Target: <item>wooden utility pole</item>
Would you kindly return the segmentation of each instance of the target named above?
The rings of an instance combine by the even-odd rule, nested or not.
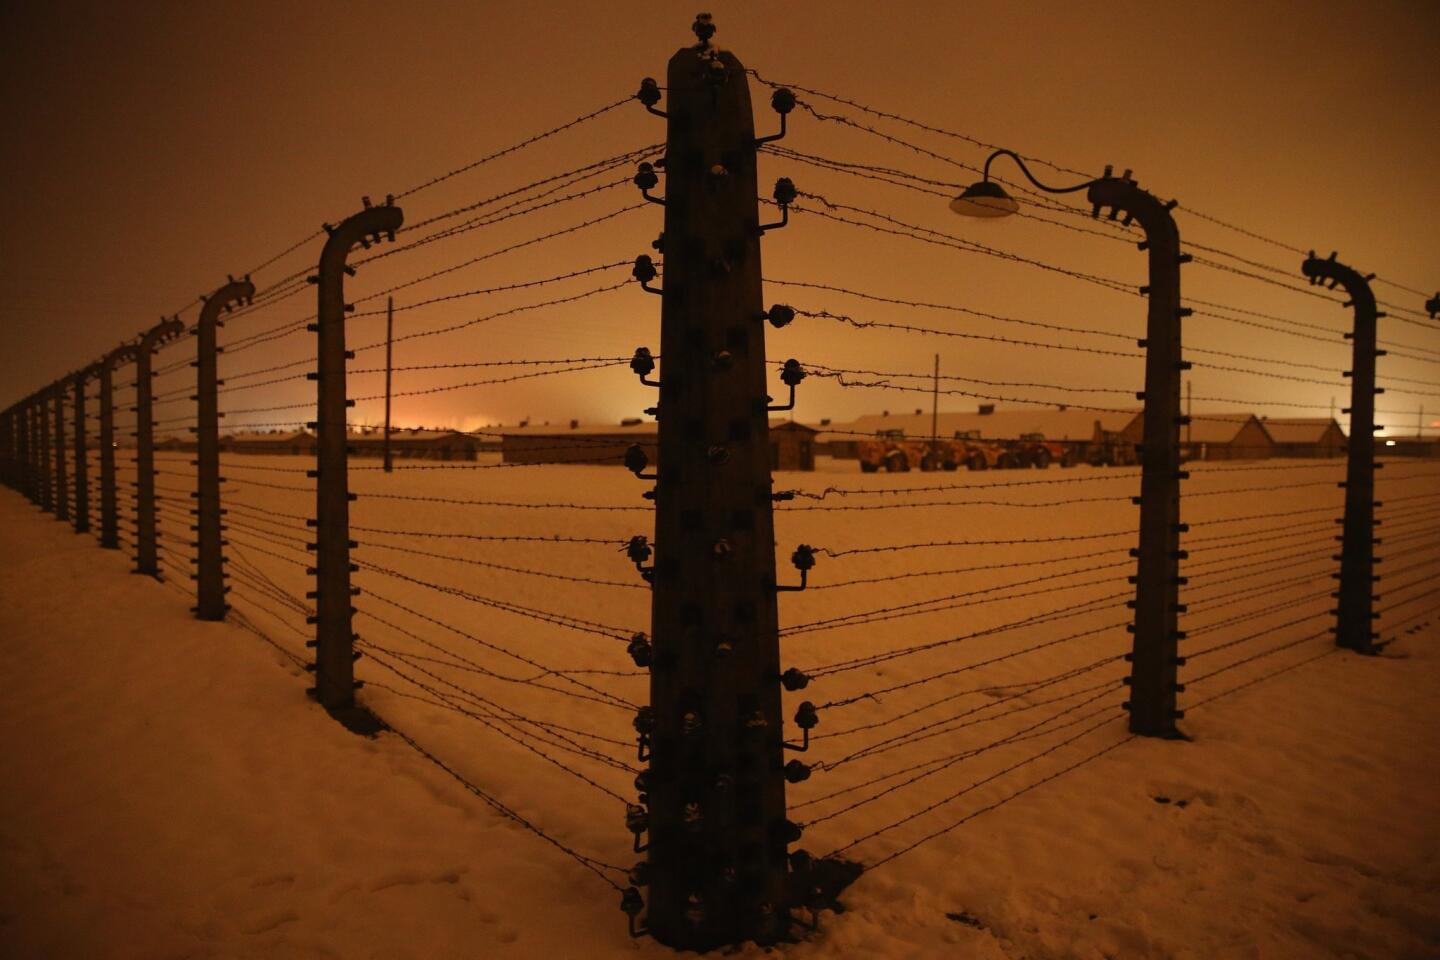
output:
[[[938,439],[938,411],[940,355],[936,353],[934,357],[934,371],[932,395],[932,416],[931,449],[930,455],[933,469],[939,469],[942,461]]]
[[[348,447],[347,414],[353,402],[347,398],[345,314],[354,307],[345,303],[344,284],[349,253],[358,245],[379,241],[383,233],[392,240],[404,217],[400,209],[390,204],[372,208],[367,197],[363,209],[333,228],[326,224],[329,235],[320,257],[315,283],[318,291],[317,322],[308,327],[317,334],[317,370],[309,376],[317,382],[317,420],[309,425],[316,430],[317,463],[310,475],[316,479],[316,541],[309,545],[316,553],[316,565],[308,570],[317,580],[310,597],[316,601],[316,659],[312,666],[317,681],[311,692],[335,718],[356,732],[373,732],[374,717],[355,706],[354,645],[349,528]]]
[[[1353,311],[1352,366],[1345,374],[1351,379],[1351,405],[1340,412],[1350,414],[1346,480],[1338,484],[1346,491],[1340,553],[1333,558],[1340,563],[1335,632],[1338,646],[1366,654],[1377,653],[1374,604],[1375,563],[1374,472],[1380,465],[1375,462],[1375,396],[1384,390],[1376,387],[1376,358],[1386,353],[1376,348],[1378,319],[1386,315],[1378,310],[1369,282],[1375,275],[1363,275],[1336,260],[1335,252],[1325,259],[1317,258],[1312,252],[1302,265],[1302,273],[1314,285],[1323,283],[1344,288]]]
[[[392,472],[391,430],[392,353],[393,341],[393,297],[387,297],[386,358],[385,381],[385,402],[383,448],[383,462],[384,472]]]
[[[1181,319],[1192,311],[1181,307],[1180,267],[1190,256],[1181,254],[1178,229],[1171,213],[1176,201],[1163,202],[1139,187],[1126,172],[1121,178],[1112,177],[1107,166],[1106,175],[1089,186],[1088,197],[1097,216],[1103,207],[1140,224],[1147,238],[1139,246],[1148,252],[1149,284],[1141,290],[1149,297],[1146,338],[1139,344],[1146,349],[1145,390],[1137,397],[1144,401],[1140,511],[1140,538],[1138,547],[1132,648],[1129,709],[1131,731],[1144,736],[1178,737],[1177,682],[1180,601],[1179,588],[1185,581],[1180,575],[1180,534],[1187,529],[1180,521],[1180,481],[1188,475],[1180,469],[1180,427],[1190,420],[1181,414],[1181,374],[1191,366],[1181,357]]]
[[[700,43],[677,51],[668,64],[663,299],[652,633],[651,701],[635,721],[650,759],[640,831],[648,824],[648,928],[656,939],[675,948],[703,950],[750,940],[776,942],[790,929],[786,850],[794,828],[786,819],[779,657],[760,238],[755,139],[746,70],[735,56],[708,44],[713,28],[704,16],[695,24]]]
[[[221,484],[219,448],[218,373],[218,328],[224,325],[219,313],[232,311],[234,304],[249,303],[254,294],[254,286],[247,278],[238,282],[232,278],[205,300],[193,332],[197,339],[195,367],[197,372],[196,417],[197,456],[194,462],[197,469],[196,505],[191,509],[195,524],[197,606],[193,609],[198,619],[212,621],[223,619],[228,609],[225,599]]]

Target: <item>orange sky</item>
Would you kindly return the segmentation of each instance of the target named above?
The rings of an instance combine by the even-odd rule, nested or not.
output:
[[[139,16],[102,4],[8,5],[0,15],[8,223],[0,276],[0,403],[20,397],[317,229],[358,209],[359,196],[395,192],[632,92],[688,40],[694,4],[285,4],[237,5],[155,5]],[[1440,10],[1433,3],[1151,4],[913,4],[908,18],[883,5],[849,1],[820,4],[731,3],[714,9],[720,42],[764,75],[843,95],[1096,174],[1109,162],[1180,205],[1181,236],[1298,272],[1300,257],[1183,214],[1192,207],[1431,292],[1440,284],[1440,190],[1434,174],[1440,101]],[[838,284],[881,295],[948,303],[1013,317],[1140,335],[1144,301],[1024,266],[800,216],[763,241],[766,278]],[[768,339],[771,359],[925,373],[938,349],[945,373],[1052,385],[999,391],[1023,399],[1134,406],[1105,389],[1140,389],[1140,361],[857,329],[804,317]],[[524,313],[398,347],[397,365],[531,358],[617,357],[658,342],[659,300],[632,287],[563,307]],[[939,199],[770,157],[761,162],[762,185],[784,174],[803,189],[1046,262],[1142,284],[1143,256],[1130,247],[1032,221],[972,222],[953,217]],[[623,367],[396,399],[397,422],[476,426],[522,419],[609,423],[654,401]],[[409,223],[572,167],[664,139],[663,123],[634,103],[537,147],[455,178],[402,204]],[[407,288],[396,305],[634,258],[661,228],[655,206]],[[505,224],[474,231],[361,268],[351,299],[636,202],[628,185]],[[1275,416],[1321,414],[1345,388],[1195,370],[1198,410],[1242,406]],[[1184,274],[1184,294],[1343,330],[1349,312],[1323,301],[1192,264]],[[952,182],[972,175],[796,111],[784,147],[827,157],[897,167]],[[1346,349],[1197,316],[1187,328],[1187,345],[1346,368]],[[460,298],[397,313],[397,335],[437,327],[624,279],[623,269],[518,293]],[[1025,337],[1038,331],[946,313],[903,310],[810,290],[769,286],[765,298],[875,320]],[[806,382],[795,416],[803,421],[928,406],[928,396]],[[227,359],[224,376],[312,356],[313,336],[300,332]],[[298,379],[227,395],[224,410],[311,401],[314,386]],[[221,341],[304,318],[314,307],[311,291],[231,324]],[[513,372],[486,368],[397,373],[396,391],[422,389]],[[1440,351],[1439,326],[1382,320],[1382,339]],[[984,160],[978,147],[889,127],[967,165]],[[1380,374],[1435,383],[1436,364],[1387,358]],[[255,277],[260,286],[315,262],[315,242]],[[1380,408],[1407,411],[1440,402],[1393,383]],[[351,345],[383,338],[382,316],[351,321]],[[308,419],[298,408],[229,417],[230,424]],[[758,131],[773,130],[767,91],[754,84]],[[1379,297],[1417,310],[1424,298],[1378,285]],[[379,393],[379,377],[357,373],[351,395]],[[375,421],[381,405],[362,400],[355,419]],[[944,398],[942,409],[973,409],[976,398]],[[384,355],[369,351],[353,367],[370,370]],[[1380,417],[1413,430],[1416,415]]]

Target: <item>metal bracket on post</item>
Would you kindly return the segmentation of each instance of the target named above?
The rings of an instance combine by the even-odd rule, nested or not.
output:
[[[116,476],[114,427],[114,398],[113,375],[116,364],[136,360],[137,343],[125,343],[114,349],[99,361],[99,398],[100,402],[99,423],[101,525],[100,546],[106,549],[118,549],[118,506]]]
[[[75,499],[74,528],[76,533],[87,533],[90,528],[89,506],[88,455],[86,444],[86,383],[98,372],[98,365],[93,364],[73,374],[71,378],[74,428],[74,477]]]
[[[1375,520],[1374,516],[1375,420],[1377,319],[1385,315],[1379,312],[1369,282],[1374,275],[1365,276],[1337,261],[1335,253],[1322,260],[1311,251],[1300,271],[1314,285],[1325,283],[1331,288],[1341,285],[1347,294],[1353,315],[1350,418],[1345,495],[1336,631],[1337,645],[1366,655],[1379,651],[1374,628],[1373,589]]]
[[[708,43],[715,26],[703,14],[694,27],[700,43],[677,51],[668,66],[664,289],[647,286],[656,274],[648,257],[637,259],[635,277],[662,298],[658,445],[650,662],[650,701],[636,721],[650,753],[642,791],[649,858],[632,873],[648,885],[648,904],[632,886],[621,903],[634,930],[643,907],[645,931],[667,946],[701,951],[748,941],[772,944],[789,936],[795,889],[787,848],[794,835],[786,816],[782,713],[764,337],[761,268],[756,146],[746,70],[735,56]],[[637,352],[635,371],[651,383],[648,352]],[[638,473],[646,464],[637,456],[626,461]]]
[[[53,407],[54,427],[54,447],[53,452],[54,474],[54,515],[56,520],[70,522],[70,510],[69,483],[67,475],[65,424],[64,410],[65,396],[65,379],[53,384],[49,391]]]
[[[217,339],[221,311],[229,312],[235,304],[250,304],[256,290],[248,277],[238,282],[232,277],[204,302],[195,327],[197,386],[196,394],[197,474],[196,504],[194,508],[197,552],[196,559],[197,606],[193,609],[198,619],[210,621],[223,620],[228,609],[225,597],[220,481]]]
[[[1139,535],[1129,701],[1130,731],[1145,736],[1179,739],[1177,702],[1178,628],[1180,573],[1180,454],[1182,342],[1181,319],[1190,312],[1180,307],[1180,245],[1178,228],[1171,213],[1176,203],[1160,201],[1125,174],[1116,179],[1107,166],[1106,175],[1089,185],[1087,195],[1095,216],[1109,207],[1111,220],[1123,215],[1126,224],[1137,220],[1147,237],[1140,247],[1148,251],[1149,284],[1141,291],[1149,296],[1147,324]]]
[[[152,358],[160,344],[178,338],[185,330],[178,317],[164,318],[141,337],[135,349],[137,402],[136,407],[136,536],[135,573],[160,577],[158,553],[155,486]]]
[[[380,241],[383,234],[392,239],[403,222],[403,212],[387,197],[385,205],[372,207],[366,198],[363,209],[332,229],[322,251],[315,280],[318,292],[317,322],[309,328],[318,334],[316,449],[316,565],[311,571],[316,577],[315,686],[311,692],[332,716],[354,732],[370,735],[381,729],[378,719],[355,704],[353,609],[351,583],[347,441],[347,411],[352,401],[347,400],[344,281],[349,253],[356,245]]]

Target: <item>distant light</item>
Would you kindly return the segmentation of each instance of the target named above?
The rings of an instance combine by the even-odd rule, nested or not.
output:
[[[997,183],[983,179],[965,188],[963,192],[949,203],[950,210],[960,215],[977,218],[998,218],[1008,216],[1018,211],[1018,203]]]
[[[1385,443],[1386,446],[1396,446],[1396,441],[1392,439],[1390,440],[1386,440]]]

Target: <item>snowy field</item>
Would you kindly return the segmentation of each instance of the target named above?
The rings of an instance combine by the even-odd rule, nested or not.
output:
[[[789,790],[792,818],[807,824],[801,847],[874,865],[843,897],[850,909],[784,952],[799,957],[1150,958],[1418,958],[1440,956],[1440,749],[1434,736],[1440,680],[1434,595],[1437,466],[1396,461],[1381,472],[1382,594],[1416,598],[1379,621],[1394,641],[1378,659],[1327,653],[1341,462],[1197,464],[1185,488],[1185,729],[1193,743],[1129,740],[1121,707],[1139,475],[1132,468],[861,475],[854,463],[822,459],[817,473],[777,473],[776,488],[801,491],[775,512],[780,581],[796,582],[787,557],[800,542],[822,548],[807,592],[780,595],[783,662],[816,675],[806,691],[786,694],[787,721],[802,699],[822,707],[809,755],[815,774]],[[167,584],[128,575],[128,551],[103,552],[7,490],[0,491],[0,729],[8,781],[0,802],[0,955],[19,957],[304,957],[379,958],[667,956],[652,940],[630,941],[614,888],[636,858],[622,820],[638,768],[630,723],[647,685],[625,651],[631,633],[648,630],[648,592],[621,545],[653,530],[643,483],[616,467],[447,467],[405,460],[388,476],[367,460],[352,461],[362,701],[457,774],[596,864],[594,872],[494,810],[399,736],[353,737],[305,699],[305,519],[314,510],[304,458],[237,456],[225,460],[236,624],[198,624],[188,614],[188,458],[161,454]]]

